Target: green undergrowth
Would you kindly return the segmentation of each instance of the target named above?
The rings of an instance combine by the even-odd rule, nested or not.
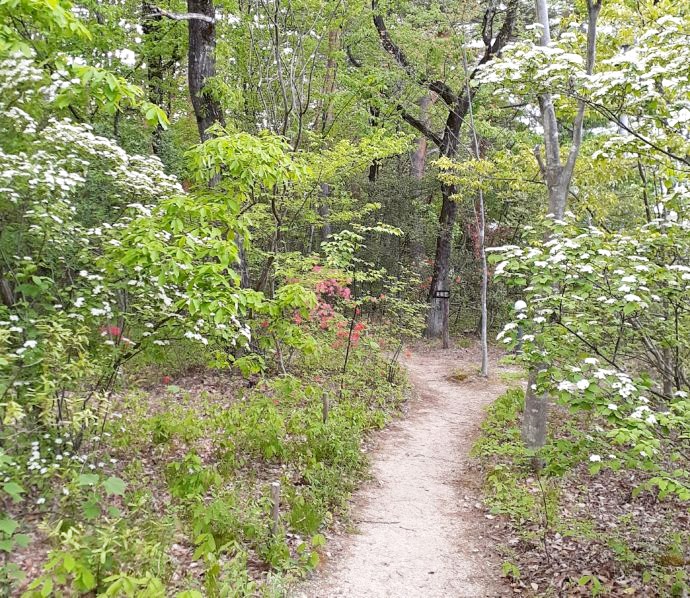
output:
[[[400,376],[394,385],[387,381],[389,366],[380,353],[363,346],[352,351],[345,375],[336,352],[326,348],[318,357],[301,356],[289,375],[259,378],[251,388],[245,380],[228,378],[227,389],[192,392],[175,383],[149,391],[138,389],[123,395],[103,432],[107,453],[100,456],[115,463],[111,477],[85,469],[60,495],[60,520],[45,517],[42,527],[47,552],[42,575],[31,583],[25,595],[177,596],[183,598],[207,596],[283,596],[286,585],[317,565],[325,532],[336,518],[347,518],[347,499],[368,473],[368,459],[363,448],[368,433],[383,427],[398,410],[405,396],[405,382]],[[276,510],[272,488],[280,486],[279,506]]]
[[[662,500],[644,489],[644,477],[637,477],[629,471],[599,472],[581,465],[583,448],[580,436],[581,422],[559,410],[543,455],[544,465],[538,474],[533,470],[531,456],[521,442],[520,425],[524,403],[524,392],[514,387],[498,398],[489,408],[480,437],[473,448],[473,455],[482,465],[484,473],[484,502],[505,532],[506,542],[498,548],[503,556],[501,575],[517,590],[535,596],[583,595],[685,596],[687,591],[690,566],[688,551],[690,535],[681,521],[687,521],[687,512],[680,503],[671,499]]]

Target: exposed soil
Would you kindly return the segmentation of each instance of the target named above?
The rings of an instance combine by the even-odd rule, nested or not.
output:
[[[477,376],[479,357],[476,348],[447,350],[422,348],[406,352],[403,360],[416,393],[410,403],[408,415],[381,434],[372,455],[373,480],[353,497],[353,518],[359,534],[330,538],[325,564],[312,579],[291,594],[294,598],[346,598],[411,597],[437,598],[502,596],[508,591],[499,580],[500,565],[493,550],[497,543],[495,523],[480,502],[480,472],[469,456],[487,407],[506,387],[498,376],[499,368],[492,358],[492,374],[488,380]]]

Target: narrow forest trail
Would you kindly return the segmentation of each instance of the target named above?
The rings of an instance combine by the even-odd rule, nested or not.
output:
[[[479,504],[480,478],[469,456],[487,407],[507,386],[499,380],[496,364],[492,359],[492,376],[487,380],[475,375],[479,361],[477,349],[443,350],[420,349],[407,353],[403,361],[416,392],[409,406],[409,414],[381,434],[372,456],[373,480],[355,495],[352,515],[359,533],[329,541],[330,559],[312,580],[291,595],[295,597],[314,598],[346,597],[351,598],[437,598],[498,596],[502,594],[498,576],[499,566],[492,553],[491,522]],[[460,383],[449,378],[456,371],[468,372],[468,378]]]

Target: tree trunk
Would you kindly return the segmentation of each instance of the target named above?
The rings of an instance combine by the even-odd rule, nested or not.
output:
[[[225,122],[221,104],[213,94],[206,87],[210,79],[216,75],[215,36],[215,8],[212,0],[188,0],[187,5],[190,15],[195,13],[207,16],[209,20],[193,18],[188,20],[189,45],[188,54],[188,78],[189,90],[200,136],[202,143],[210,138],[208,131],[211,126],[217,123],[224,126]],[[236,234],[235,241],[238,248],[239,263],[238,267],[242,288],[250,288],[250,279],[243,238]]]
[[[368,175],[368,179],[371,183],[375,183],[378,178],[380,170],[380,160],[374,159],[369,167]],[[369,106],[370,120],[370,124],[372,128],[378,127],[379,122],[380,110],[377,106],[371,105]]]
[[[451,198],[455,191],[454,186],[443,183],[441,187],[442,197],[442,207],[439,220],[440,229],[437,237],[437,241],[433,272],[429,296],[430,308],[428,313],[426,335],[431,338],[447,337],[446,331],[449,319],[450,301],[449,297],[439,297],[438,294],[448,294],[450,287],[450,271],[452,251],[453,230],[457,214],[457,203]],[[448,340],[444,339],[445,346]]]
[[[317,131],[320,126],[322,138],[326,136],[333,123],[334,119],[332,95],[336,89],[337,64],[336,55],[340,48],[340,29],[336,28],[329,31],[328,40],[327,59],[325,68],[322,105],[317,108],[316,121],[314,127]],[[321,241],[325,242],[331,234],[332,230],[329,220],[330,211],[329,206],[329,201],[331,193],[331,187],[329,183],[323,181],[320,185],[320,202],[317,208],[317,212],[322,219],[321,231]]]
[[[485,242],[486,236],[486,216],[483,189],[480,183],[478,191],[478,205],[475,204],[475,214],[478,231],[479,253],[480,253],[482,276],[480,304],[481,319],[480,323],[481,355],[481,376],[488,377],[489,371],[488,342],[488,312],[487,308],[488,288],[488,267]],[[478,161],[482,158],[482,154],[476,130],[473,113],[466,54],[465,48],[463,46],[463,62],[466,84],[466,92],[470,100],[468,106],[468,112],[471,138],[474,157]]]
[[[320,190],[321,202],[317,209],[318,215],[322,218],[322,222],[320,231],[321,235],[321,241],[325,243],[332,232],[331,225],[329,219],[330,212],[328,204],[331,192],[331,188],[329,184],[325,183],[320,183]]]
[[[428,144],[427,136],[421,135],[416,140],[416,148],[411,157],[412,176],[417,180],[421,180],[424,176],[426,168],[426,163]],[[431,91],[422,97],[419,102],[420,108],[420,121],[424,126],[428,127],[430,123],[429,110],[436,101],[438,96]]]
[[[544,132],[545,163],[541,158],[537,147],[536,154],[541,173],[548,190],[549,202],[548,211],[557,219],[562,219],[565,212],[569,192],[582,138],[585,109],[585,103],[580,100],[573,124],[572,144],[565,163],[561,162],[558,123],[551,95],[547,93],[538,97]],[[533,451],[539,451],[545,444],[548,419],[548,408],[549,396],[544,393],[538,396],[536,388],[538,373],[545,365],[534,365],[529,373],[525,397],[525,408],[522,425],[522,438],[527,448]],[[592,74],[596,55],[596,25],[603,0],[587,0],[588,19],[586,69],[587,74]],[[547,46],[551,40],[547,0],[535,0],[537,19],[541,27],[540,45]],[[536,455],[533,462],[536,469],[542,464]]]
[[[316,111],[316,120],[313,127],[316,131],[320,130],[323,136],[333,124],[334,119],[332,95],[335,91],[336,87],[337,65],[336,55],[340,48],[340,28],[334,28],[329,31],[328,36],[327,58],[325,68],[323,90],[323,99],[319,101]]]
[[[188,61],[188,78],[189,90],[200,136],[202,142],[209,138],[208,130],[214,123],[225,124],[223,112],[220,103],[206,87],[210,79],[216,75],[215,40],[215,12],[213,0],[188,0],[187,4],[189,13],[198,13],[209,17],[211,21],[199,19],[189,19],[188,24],[189,38]]]
[[[0,272],[0,302],[9,308],[13,307],[15,303],[15,296],[13,288],[10,282],[4,278]]]
[[[536,383],[539,372],[539,368],[535,366],[529,373],[525,395],[525,402],[522,426],[522,438],[527,448],[535,451],[541,448],[545,445],[548,416],[548,407],[549,403],[547,395],[537,393]],[[541,466],[541,460],[536,454],[533,458],[533,464],[536,470]]]
[[[421,182],[425,174],[427,158],[428,142],[426,136],[420,135],[416,141],[416,148],[411,157],[411,171],[413,177],[417,183],[414,190],[417,200],[420,201],[424,190]],[[413,232],[410,246],[412,259],[414,264],[417,268],[421,268],[421,264],[425,258],[425,250],[423,242],[424,234],[424,220],[421,218],[414,218],[413,223]],[[420,99],[420,120],[424,126],[429,127],[429,110],[439,96],[430,91]]]
[[[142,4],[142,27],[144,39],[144,46],[146,53],[147,88],[149,101],[159,106],[163,106],[164,100],[163,83],[164,75],[163,58],[157,47],[160,41],[159,28],[163,18],[161,14],[155,14],[151,3],[144,0]],[[163,127],[158,123],[152,134],[151,141],[154,154],[161,155]]]
[[[457,205],[453,198],[455,186],[441,182],[442,205],[439,220],[439,229],[437,239],[433,273],[430,288],[429,297],[430,307],[427,319],[426,337],[431,338],[443,337],[443,347],[448,349],[449,341],[450,275],[452,252],[453,232],[457,214]],[[451,109],[447,118],[441,150],[441,155],[452,159],[456,156],[461,126],[468,109],[471,99],[463,95],[460,99]]]

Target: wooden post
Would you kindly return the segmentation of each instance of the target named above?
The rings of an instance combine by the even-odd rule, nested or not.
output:
[[[281,486],[279,481],[276,481],[271,484],[271,498],[272,502],[271,519],[271,535],[275,537],[278,531],[280,512],[280,502]]]
[[[328,395],[329,394],[325,393],[322,396],[322,407],[323,423],[325,424],[327,421],[329,413],[330,407]]]

